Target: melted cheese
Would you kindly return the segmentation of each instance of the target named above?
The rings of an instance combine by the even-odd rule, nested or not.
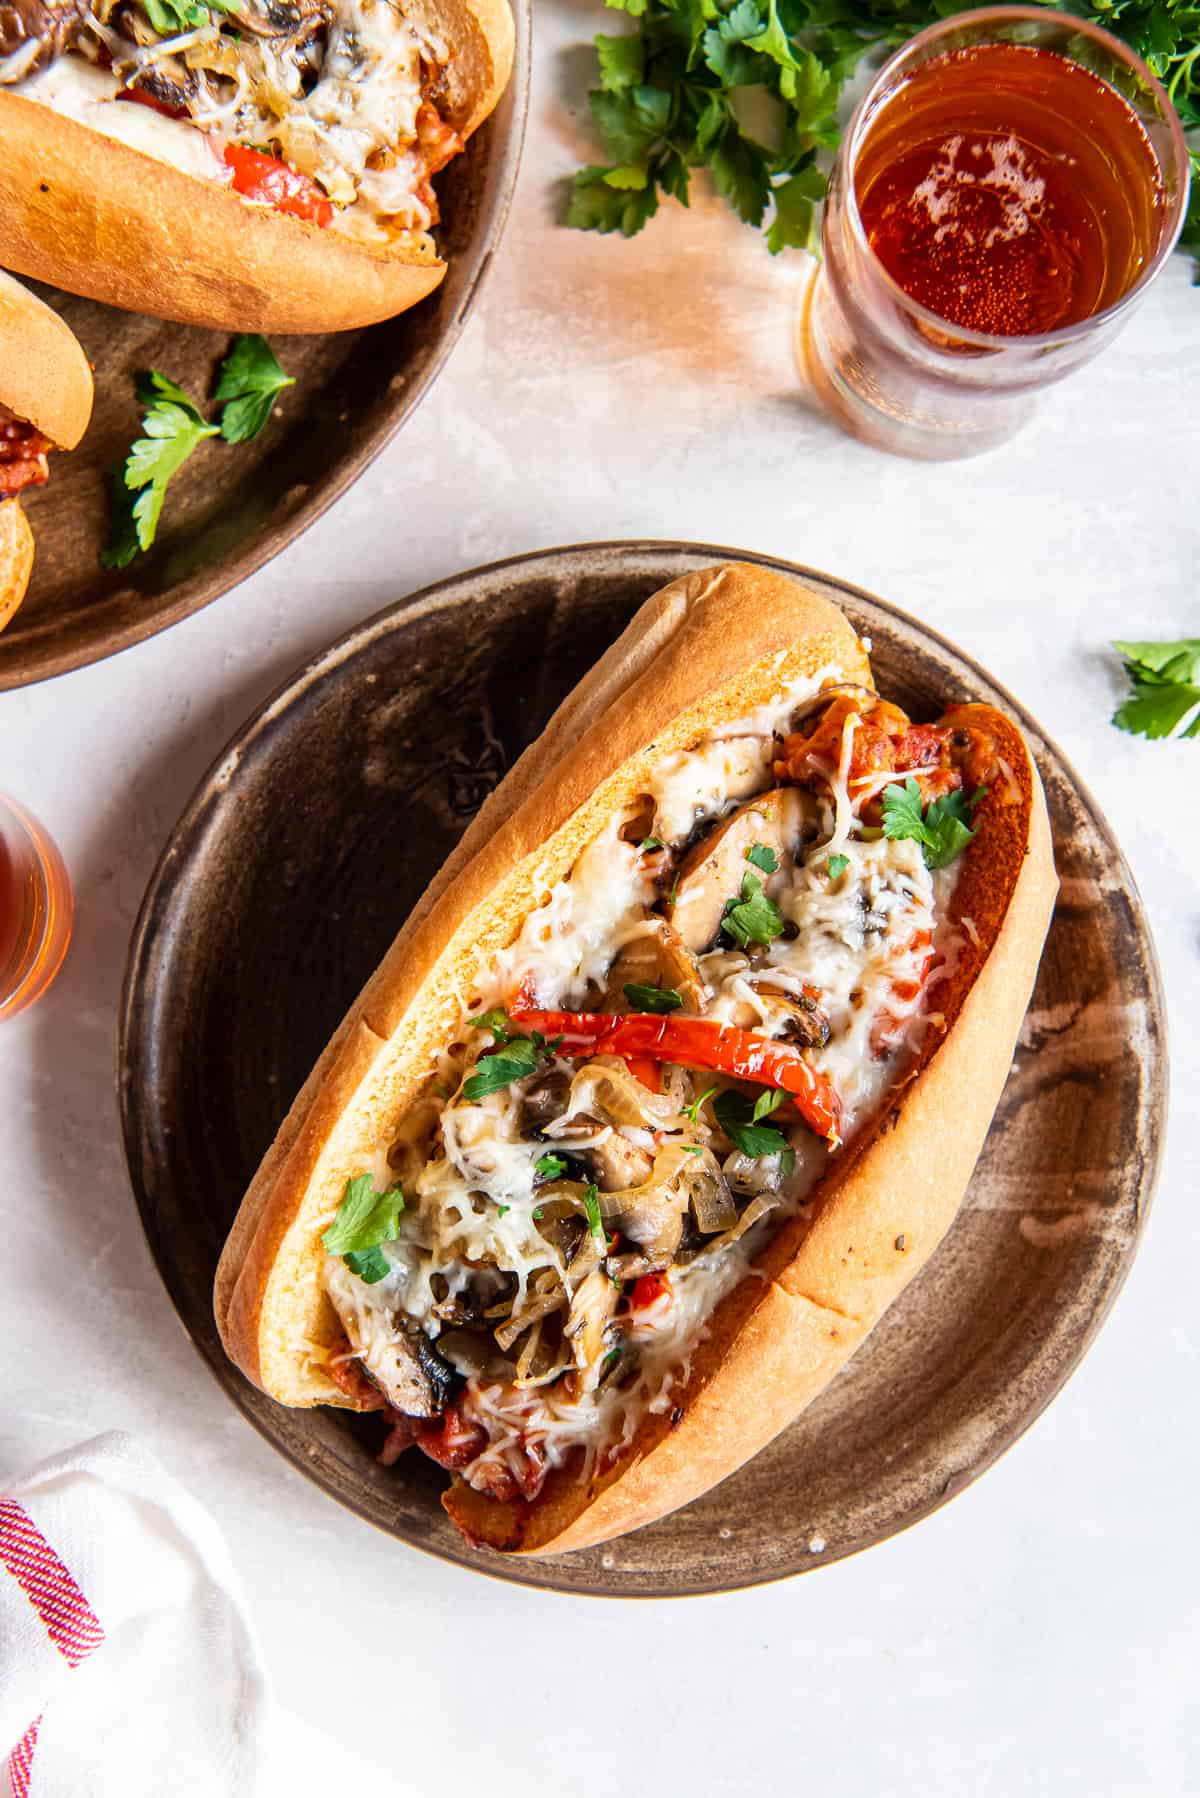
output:
[[[331,228],[371,242],[427,244],[432,215],[426,196],[425,164],[415,145],[424,82],[423,62],[442,65],[449,59],[445,45],[418,32],[392,0],[337,0],[318,81],[305,95],[300,68],[265,41],[248,38],[237,62],[239,40],[208,28],[139,49],[93,18],[87,26],[122,73],[121,80],[78,51],[67,52],[41,73],[23,81],[20,61],[9,57],[0,74],[21,95],[193,177],[228,186],[234,177],[223,156],[226,143],[276,146],[286,164],[318,181],[336,206]],[[191,117],[176,119],[118,97],[132,69],[175,55],[185,60],[198,86]]]
[[[871,1115],[920,1042],[927,969],[935,955],[952,966],[959,936],[946,925],[956,869],[930,874],[916,842],[859,835],[856,814],[861,798],[848,790],[852,723],[837,768],[829,768],[830,795],[816,802],[817,838],[770,885],[788,930],[753,959],[724,946],[700,958],[705,1017],[778,1036],[795,1017],[794,1005],[816,991],[830,1034],[808,1059],[831,1080],[842,1101],[845,1140]],[[440,1143],[415,1182],[416,1205],[405,1214],[387,1280],[347,1297],[345,1279],[330,1280],[329,1291],[368,1370],[386,1350],[389,1326],[377,1319],[402,1312],[436,1337],[441,1327],[433,1279],[440,1273],[451,1293],[466,1289],[480,1263],[516,1278],[519,1296],[548,1268],[567,1284],[567,1271],[537,1225],[537,1158],[562,1140],[579,1151],[617,1134],[652,1155],[664,1141],[705,1149],[711,1130],[667,1092],[581,1137],[567,1130],[576,1116],[619,1116],[592,1085],[605,1079],[600,1060],[584,1075],[565,1059],[542,1064],[572,1078],[570,1102],[535,1142],[522,1135],[520,1089],[508,1087],[471,1105],[457,1089],[491,1036],[466,1030],[467,1053],[444,1059],[439,1076],[458,1095],[440,1111]],[[778,1155],[751,1160],[735,1151],[725,1162],[725,1175],[739,1191],[766,1194],[771,1210],[737,1240],[716,1239],[695,1260],[671,1268],[669,1297],[617,1320],[625,1358],[603,1383],[598,1364],[567,1384],[552,1374],[518,1388],[481,1375],[471,1376],[459,1404],[487,1432],[488,1444],[465,1474],[483,1489],[499,1469],[520,1482],[530,1454],[551,1467],[583,1448],[589,1470],[598,1457],[630,1442],[643,1413],[669,1410],[717,1303],[754,1268],[755,1254],[783,1217],[800,1211],[828,1163],[829,1146],[801,1126],[787,1132],[795,1163],[787,1174]],[[582,851],[567,877],[550,885],[511,946],[493,958],[477,984],[483,1007],[510,1005],[517,989],[543,1009],[578,1009],[594,999],[619,948],[650,928],[646,910],[657,898],[652,861],[622,837],[633,817],[617,817]],[[775,742],[819,683],[810,683],[687,752],[664,758],[647,784],[655,809],[653,834],[675,846],[746,798],[771,787]],[[829,873],[832,853],[845,856],[845,868]]]

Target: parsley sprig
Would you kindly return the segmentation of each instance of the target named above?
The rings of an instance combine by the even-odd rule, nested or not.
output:
[[[367,1284],[373,1284],[388,1276],[390,1264],[380,1245],[396,1238],[405,1201],[398,1182],[381,1192],[377,1192],[372,1175],[365,1173],[348,1179],[334,1221],[323,1234],[322,1241],[328,1253],[342,1256],[351,1272]]]
[[[656,212],[661,194],[689,203],[691,169],[707,166],[718,189],[745,221],[758,226],[771,208],[767,242],[772,252],[812,243],[814,203],[824,195],[825,180],[813,164],[818,145],[836,142],[834,115],[840,82],[818,57],[791,36],[789,0],[742,0],[722,5],[715,0],[605,0],[640,21],[635,35],[596,37],[601,83],[589,96],[590,110],[611,162],[582,169],[575,177],[567,222],[578,228],[635,235]],[[761,119],[746,119],[746,89],[759,89]]]
[[[790,1172],[794,1161],[794,1154],[781,1130],[776,1126],[762,1122],[785,1100],[786,1093],[765,1088],[753,1102],[745,1095],[732,1088],[721,1092],[713,1107],[719,1125],[741,1153],[751,1159],[780,1154],[790,1158],[783,1171]]]
[[[542,1061],[552,1059],[562,1037],[549,1040],[535,1030],[530,1036],[505,1034],[496,1048],[480,1057],[474,1074],[463,1083],[464,1098],[473,1103],[533,1073]]]
[[[920,843],[926,865],[931,869],[946,867],[978,834],[968,821],[988,788],[980,786],[968,801],[960,790],[935,799],[923,811],[923,798],[918,782],[911,775],[902,786],[898,784],[885,789],[882,796],[883,832],[889,840],[912,838]]]
[[[680,1009],[683,1003],[682,995],[676,990],[642,983],[626,983],[623,987],[624,995],[633,1009],[637,1012],[659,1014],[668,1014]]]
[[[590,96],[592,114],[610,162],[577,173],[566,222],[577,227],[632,236],[657,212],[661,196],[688,202],[691,170],[707,166],[718,190],[745,221],[757,227],[767,221],[767,248],[813,247],[815,204],[824,196],[824,179],[814,162],[817,151],[836,145],[838,97],[864,57],[897,45],[956,8],[947,0],[605,0],[636,21],[634,35],[597,38],[600,84]],[[1166,86],[1187,133],[1200,128],[1200,8],[1195,0],[1073,0],[1070,11],[1112,30],[1142,56]],[[1193,191],[1180,245],[1200,255],[1200,142],[1191,149]]]
[[[751,942],[766,945],[783,933],[784,925],[779,910],[763,891],[762,883],[754,874],[746,873],[743,877],[739,900],[730,900],[722,921],[723,928],[744,950]]]
[[[1112,722],[1123,730],[1152,739],[1200,736],[1200,638],[1170,642],[1117,642],[1112,646],[1122,655],[1133,691],[1115,713]]]
[[[206,419],[193,397],[161,371],[152,369],[136,377],[137,399],[144,409],[140,436],[135,439],[124,462],[109,472],[110,534],[100,558],[106,568],[122,568],[153,545],[169,483],[204,440],[220,435],[231,444],[245,442],[258,434],[269,419],[279,393],[295,382],[283,371],[265,338],[257,335],[238,336],[220,367],[214,400],[224,410],[219,424]]]

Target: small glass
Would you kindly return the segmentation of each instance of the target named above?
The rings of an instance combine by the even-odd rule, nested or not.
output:
[[[1085,363],[1114,336],[1176,245],[1188,203],[1189,165],[1183,130],[1163,88],[1127,45],[1089,22],[1038,7],[991,7],[951,18],[922,31],[880,69],[853,116],[836,159],[823,221],[823,263],[806,294],[800,321],[800,356],[810,384],[848,430],[877,447],[926,459],[949,459],[987,450],[1009,439],[1032,414],[1035,393]],[[1115,302],[1080,321],[1038,335],[990,335],[953,324],[918,303],[893,279],[871,247],[858,208],[854,171],[880,111],[920,65],[946,53],[990,44],[1016,44],[1055,52],[1105,80],[1137,114],[1158,164],[1163,192],[1159,238],[1132,284]]]
[[[58,849],[43,827],[16,802],[0,794],[0,1019],[8,1018],[26,1009],[47,990],[62,966],[70,941],[73,917],[73,899],[69,876]]]

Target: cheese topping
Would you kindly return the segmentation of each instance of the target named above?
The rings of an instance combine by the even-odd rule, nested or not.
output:
[[[428,1451],[493,1497],[535,1496],[547,1472],[576,1456],[583,1477],[630,1443],[644,1414],[672,1412],[685,1398],[691,1360],[718,1302],[747,1275],[781,1221],[804,1213],[832,1156],[868,1122],[906,1072],[930,1019],[925,998],[967,941],[950,919],[956,867],[930,872],[919,841],[880,829],[879,791],[911,776],[939,793],[961,784],[947,733],[923,727],[907,748],[902,714],[886,707],[890,766],[863,770],[859,728],[881,702],[828,699],[836,671],[683,753],[662,758],[637,805],[599,833],[478,977],[479,1014],[461,1024],[430,1091],[393,1140],[374,1183],[399,1178],[406,1206],[371,1284],[330,1255],[326,1283],[354,1355]],[[846,713],[837,742],[788,735],[794,716],[811,716],[816,696],[818,720]],[[733,1053],[767,1056],[753,1080]],[[647,1067],[641,1043],[658,1043]]]
[[[225,150],[238,145],[273,157],[316,184],[317,200],[332,202],[332,228],[367,241],[433,250],[429,233],[438,216],[429,178],[462,145],[428,99],[450,57],[446,46],[416,29],[392,0],[242,0],[198,28],[159,40],[133,4],[116,10],[109,2],[81,15],[79,33],[64,54],[30,74],[31,57],[8,57],[0,67],[0,80],[13,91],[194,177],[229,187],[236,179]],[[151,104],[129,103],[134,93]]]

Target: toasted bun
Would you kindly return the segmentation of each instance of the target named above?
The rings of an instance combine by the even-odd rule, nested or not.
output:
[[[34,560],[34,536],[17,497],[0,502],[0,632],[9,623],[24,599]]]
[[[511,941],[542,890],[563,876],[613,812],[641,792],[652,764],[773,698],[785,683],[836,668],[844,679],[872,684],[864,649],[837,608],[796,582],[756,566],[729,564],[684,577],[653,597],[497,789],[417,908],[305,1085],[245,1199],[217,1270],[216,1321],[229,1354],[262,1389],[290,1405],[349,1402],[324,1371],[319,1354],[341,1331],[323,1290],[320,1234],[335,1213],[347,1177],[360,1169],[417,1095],[486,959]],[[535,1503],[498,1504],[456,1482],[445,1504],[465,1533],[494,1547],[538,1554],[585,1546],[647,1523],[697,1496],[756,1452],[824,1387],[935,1247],[953,1218],[996,1104],[1036,968],[1056,889],[1041,784],[1016,727],[988,711],[1012,776],[979,807],[983,828],[965,860],[954,903],[980,935],[938,997],[951,1029],[930,1043],[917,1077],[823,1182],[814,1225],[786,1225],[768,1249],[767,1280],[746,1280],[717,1308],[682,1397],[682,1423],[647,1415],[628,1455],[586,1487],[566,1469],[552,1475]]]
[[[32,424],[58,448],[71,449],[80,441],[89,423],[93,401],[92,373],[85,354],[74,334],[58,314],[16,280],[0,270],[0,403]]]
[[[447,266],[435,255],[368,245],[253,203],[218,185],[196,178],[15,93],[0,91],[0,230],[5,260],[19,272],[126,309],[212,328],[270,333],[311,333],[357,328],[394,315],[424,299],[443,279]],[[411,0],[404,10],[445,40],[454,51],[442,104],[450,123],[465,137],[492,111],[510,75],[515,31],[506,0]]]

